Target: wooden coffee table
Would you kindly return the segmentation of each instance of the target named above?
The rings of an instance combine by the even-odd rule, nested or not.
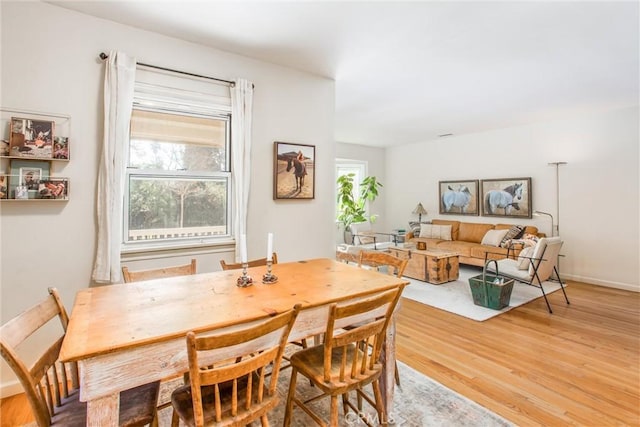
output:
[[[409,260],[404,272],[404,276],[427,282],[433,284],[440,284],[452,281],[457,280],[459,276],[459,255],[455,252],[428,250],[421,250],[399,247],[391,247],[387,249],[392,255]]]

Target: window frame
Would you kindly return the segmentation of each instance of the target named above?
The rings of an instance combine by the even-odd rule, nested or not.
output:
[[[231,156],[231,129],[232,115],[228,109],[211,107],[210,111],[204,112],[200,108],[193,112],[186,109],[177,110],[160,105],[153,107],[134,100],[133,110],[138,110],[162,113],[222,120],[226,121],[225,140],[225,169],[220,171],[196,171],[143,169],[129,166],[129,156],[131,148],[131,138],[129,134],[124,147],[125,178],[123,196],[123,211],[121,245],[121,252],[133,252],[146,249],[153,250],[169,249],[196,246],[226,244],[233,238],[233,218],[232,214],[233,198]],[[130,207],[130,188],[131,178],[147,177],[162,179],[176,179],[185,178],[212,181],[220,180],[226,182],[226,233],[214,236],[189,236],[148,240],[129,240]]]

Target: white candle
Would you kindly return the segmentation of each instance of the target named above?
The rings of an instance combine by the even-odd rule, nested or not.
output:
[[[246,264],[247,260],[247,253],[246,240],[246,236],[245,234],[241,234],[240,239],[240,246],[241,262]]]
[[[273,233],[268,233],[267,250],[267,261],[272,260],[273,246]]]

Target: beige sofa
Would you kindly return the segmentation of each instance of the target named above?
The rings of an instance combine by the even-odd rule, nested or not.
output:
[[[450,240],[446,240],[449,236],[444,236],[445,238],[422,237],[414,236],[413,232],[409,231],[406,236],[406,241],[415,243],[419,242],[425,242],[427,250],[433,250],[454,251],[459,254],[459,262],[470,265],[483,266],[486,259],[502,259],[507,257],[508,247],[483,245],[481,243],[489,230],[501,230],[510,229],[514,224],[496,224],[474,223],[436,219],[431,221],[431,225],[438,225],[451,226]],[[510,256],[517,256],[523,247],[520,243],[511,246]],[[537,227],[533,226],[526,226],[523,233],[539,236]]]

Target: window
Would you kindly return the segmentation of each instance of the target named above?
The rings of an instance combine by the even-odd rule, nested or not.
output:
[[[124,246],[143,245],[165,246],[196,241],[212,241],[231,235],[230,111],[227,106],[205,101],[211,96],[198,92],[168,89],[164,86],[151,85],[137,80],[132,114],[125,185]]]

